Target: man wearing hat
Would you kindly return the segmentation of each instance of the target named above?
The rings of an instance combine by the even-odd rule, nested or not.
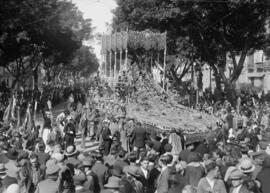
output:
[[[37,185],[35,193],[60,193],[58,192],[59,188],[59,185],[57,181],[58,177],[58,174],[60,170],[60,167],[53,161],[48,161],[46,165],[47,166],[46,171],[46,179],[42,181],[40,181]]]
[[[62,138],[64,135],[64,131],[65,121],[66,117],[71,113],[66,109],[65,108],[64,112],[63,112],[58,115],[56,119],[57,127],[57,129],[58,127],[61,133]]]
[[[104,147],[104,155],[107,156],[109,154],[111,146],[112,140],[111,136],[111,132],[109,128],[110,123],[109,120],[105,119],[103,122],[103,127],[100,138],[100,145]]]
[[[231,181],[230,193],[250,193],[250,192],[247,187],[243,184],[245,175],[240,171],[238,169],[234,169],[231,173],[229,177],[229,178]]]
[[[68,146],[74,145],[74,140],[76,136],[76,131],[75,126],[71,118],[69,120],[68,118],[68,122],[66,126],[65,124],[64,131],[65,135],[64,137],[64,141],[65,147],[69,147]]]
[[[101,190],[104,189],[104,185],[106,182],[108,178],[108,169],[103,163],[103,155],[99,153],[96,156],[96,161],[93,167],[92,166],[92,171],[96,174],[98,178],[99,184]]]
[[[254,181],[252,178],[252,175],[256,168],[256,167],[253,163],[251,159],[243,159],[237,166],[238,170],[246,175],[246,177],[244,179],[245,184],[246,184],[248,189],[252,191],[250,192],[258,192],[259,190],[258,184],[255,179]]]
[[[67,147],[65,155],[67,156],[67,159],[65,160],[65,164],[68,164],[69,163],[76,167],[81,163],[77,158],[78,154],[78,152],[75,145],[71,145]]]
[[[219,179],[217,179],[219,171],[219,169],[215,162],[210,160],[206,162],[205,167],[207,173],[206,177],[200,179],[198,186],[198,188],[197,193],[203,193],[214,192],[225,193],[227,192],[223,181]]]
[[[114,176],[112,176],[111,178],[110,176],[108,183],[104,185],[105,189],[104,189],[99,193],[119,193],[120,183],[121,179]]]

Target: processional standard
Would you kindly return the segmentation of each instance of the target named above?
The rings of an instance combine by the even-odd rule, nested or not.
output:
[[[165,80],[166,59],[167,45],[166,47],[167,41],[166,43],[167,32],[161,33],[156,33],[149,31],[140,31],[142,32],[134,31],[123,31],[117,32],[111,34],[107,34],[102,36],[102,44],[101,48],[102,62],[105,66],[104,67],[104,72],[105,76],[115,81],[117,76],[117,58],[119,55],[119,66],[120,70],[128,70],[128,50],[132,49],[133,50],[141,49],[142,48],[147,51],[152,50],[160,51],[164,50],[164,57],[163,70],[164,68],[163,76],[163,80]],[[107,71],[107,66],[109,63],[109,74]],[[125,60],[123,64],[123,55],[125,55]],[[165,86],[165,81],[163,81],[163,90]],[[114,56],[114,61],[113,58],[113,54]]]

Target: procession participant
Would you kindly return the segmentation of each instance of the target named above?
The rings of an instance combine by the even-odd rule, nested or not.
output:
[[[101,145],[104,149],[104,155],[107,156],[109,154],[111,146],[112,140],[111,132],[109,128],[110,121],[108,119],[104,119],[106,120],[103,120],[102,133],[101,131],[100,138],[100,147]]]
[[[229,177],[229,179],[231,182],[230,193],[251,193],[248,189],[244,184],[243,181],[244,183],[244,179],[245,175],[242,172],[237,169],[236,169],[232,171]]]
[[[48,137],[46,143],[49,146],[50,150],[49,152],[52,153],[54,145],[59,144],[61,144],[62,140],[61,138],[61,134],[59,130],[58,129],[56,124],[53,124],[53,128],[50,131],[48,135]]]
[[[61,137],[65,136],[64,135],[65,119],[69,116],[70,112],[69,113],[68,109],[65,109],[63,112],[58,115],[56,119],[57,127],[60,129],[61,133]]]
[[[85,140],[87,136],[88,131],[87,129],[88,127],[87,122],[88,124],[87,116],[87,112],[82,112],[82,114],[79,125],[81,133],[81,138],[82,136],[81,143],[81,148],[84,149],[85,149]]]
[[[131,150],[130,145],[130,137],[135,125],[134,120],[135,119],[131,119],[129,118],[127,119],[126,120],[126,124],[124,124],[124,126],[120,131],[120,139],[122,146],[123,149],[128,152]]]
[[[49,133],[52,128],[52,113],[48,111],[46,111],[44,117],[44,124],[41,132],[42,138],[45,143],[47,142],[48,136]],[[49,151],[49,147],[46,143],[46,147],[45,152],[48,152]]]
[[[36,152],[36,156],[37,154],[39,164],[43,167],[45,167],[46,163],[50,158],[50,155],[47,153],[45,153],[45,149],[46,147],[44,143],[43,142],[39,142],[38,145],[38,151]]]
[[[67,124],[65,125],[64,132],[65,136],[64,137],[64,143],[65,147],[67,147],[71,145],[74,145],[74,140],[76,136],[76,132],[74,123],[71,117],[67,117]]]
[[[168,143],[172,145],[172,151],[171,151],[174,157],[174,160],[177,160],[181,151],[183,150],[181,139],[181,138],[178,134],[177,136],[176,129],[172,128],[170,133],[172,134],[169,135],[169,139]]]

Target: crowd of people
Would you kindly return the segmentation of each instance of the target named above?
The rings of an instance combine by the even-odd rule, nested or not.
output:
[[[44,124],[38,123],[35,119],[29,128],[25,125],[18,127],[14,119],[1,126],[0,139],[0,192],[9,193],[228,193],[269,193],[270,189],[269,179],[270,175],[270,137],[269,110],[266,103],[265,108],[259,112],[253,111],[249,113],[243,103],[239,103],[240,108],[233,108],[228,101],[218,105],[213,114],[221,119],[210,136],[195,143],[187,143],[184,130],[172,128],[169,132],[160,130],[149,130],[136,120],[127,116],[125,102],[121,89],[125,86],[125,77],[123,76],[116,90],[116,96],[110,97],[114,93],[108,84],[103,84],[102,93],[99,79],[88,88],[83,88],[84,93],[78,97],[77,91],[70,95],[66,109],[58,115],[54,115],[51,106],[45,103],[44,118]]]

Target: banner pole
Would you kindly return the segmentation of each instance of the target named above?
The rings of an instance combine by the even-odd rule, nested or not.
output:
[[[165,33],[165,37],[163,38],[165,38],[164,53],[164,66],[163,81],[163,90],[165,90],[165,86],[166,76],[166,57],[167,47],[166,42],[167,30]]]
[[[110,77],[110,81],[112,78],[112,51],[110,49],[110,71],[109,75]]]
[[[115,57],[114,70],[114,80],[116,85],[117,76],[116,73],[117,67],[116,69],[117,63],[117,52],[115,49]]]

